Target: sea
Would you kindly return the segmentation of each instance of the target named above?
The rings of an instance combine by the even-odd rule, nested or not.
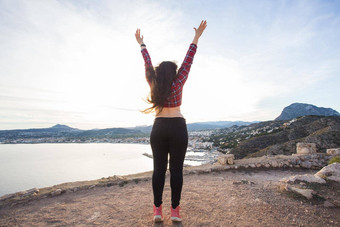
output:
[[[153,169],[153,160],[143,154],[152,154],[151,148],[149,144],[96,143],[44,143],[40,144],[0,144],[0,196],[33,188],[47,187],[62,183],[69,182],[99,179],[103,177],[107,177],[115,175],[124,175],[150,171]],[[185,160],[184,164],[191,165],[199,165],[203,163],[199,161]],[[198,152],[191,152],[187,151],[187,155],[191,155]]]

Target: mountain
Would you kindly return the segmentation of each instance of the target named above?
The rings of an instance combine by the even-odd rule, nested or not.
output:
[[[68,130],[72,130],[75,128],[72,128],[66,125],[57,124],[48,129],[53,129]]]
[[[27,138],[48,137],[52,137],[50,136],[58,137],[62,136],[66,134],[70,134],[79,132],[83,130],[81,130],[64,125],[56,124],[58,125],[53,126],[49,128],[40,128],[24,129],[4,130],[0,130],[0,141],[1,139],[5,139],[12,138],[10,139],[17,138]]]
[[[236,125],[237,126],[248,125],[254,123],[256,123],[256,121],[252,122],[238,121],[211,121],[207,122],[204,122],[188,123],[187,126],[188,131],[209,130],[218,129],[231,127]],[[130,128],[133,129],[139,130],[145,133],[150,133],[152,129],[152,125],[150,126],[138,126]]]
[[[75,128],[70,127],[66,125],[57,124],[49,128],[18,129],[10,130],[0,130],[0,142],[5,141],[25,139],[53,138],[81,139],[98,139],[109,138],[132,137],[142,137],[149,136],[152,129],[152,125],[146,126],[139,126],[128,128],[112,128],[100,129],[82,130]],[[195,123],[187,124],[189,131],[196,130],[204,130],[211,129],[224,128],[229,127],[233,125],[246,125],[251,124],[251,122],[235,121],[216,121],[214,122],[207,122]]]
[[[330,108],[318,107],[310,104],[298,103],[294,103],[284,108],[281,114],[274,120],[289,120],[302,116],[310,115],[325,116],[340,116],[339,112],[336,111]]]
[[[187,127],[189,131],[199,130],[218,129],[223,128],[227,128],[235,125],[237,126],[248,125],[255,122],[234,121],[212,121],[210,122],[203,122],[191,123],[187,124]]]
[[[121,128],[91,129],[93,130],[82,130],[70,127],[66,125],[57,124],[49,128],[42,128],[24,129],[4,130],[0,130],[0,141],[4,141],[10,139],[10,140],[14,139],[43,138],[53,137],[56,138],[66,137],[67,138],[95,138],[112,137],[116,137],[130,135],[144,135],[140,130]]]
[[[305,116],[287,121],[269,121],[257,123],[246,126],[237,126],[222,130],[211,137],[212,141],[215,146],[219,146],[221,150],[230,149],[229,153],[235,154],[235,158],[259,157],[265,155],[273,155],[282,154],[289,155],[296,152],[296,143],[300,142],[315,143],[317,147],[317,152],[326,152],[326,149],[340,147],[340,117],[336,116],[331,116],[327,117],[323,116]]]

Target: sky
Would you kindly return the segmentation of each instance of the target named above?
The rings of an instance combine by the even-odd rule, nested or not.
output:
[[[77,1],[65,0],[0,0],[0,129],[46,128],[58,124],[65,124],[71,127],[82,129],[121,127],[133,127],[139,125],[152,125],[155,116],[139,112],[151,106],[146,101],[149,91],[144,72],[144,64],[140,50],[134,36],[136,29],[140,28],[154,66],[164,61],[174,61],[180,65],[194,36],[194,28],[203,20],[207,20],[208,26],[199,41],[196,55],[183,91],[181,111],[188,123],[210,121],[261,121],[272,120],[279,116],[283,108],[295,102],[307,103],[322,107],[332,108],[340,112],[340,41],[340,1],[320,0],[261,1],[193,0],[173,0],[163,1],[131,0],[127,1],[115,0],[81,0]]]

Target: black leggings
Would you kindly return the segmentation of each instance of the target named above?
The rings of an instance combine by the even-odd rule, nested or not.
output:
[[[179,205],[180,201],[183,182],[183,164],[188,144],[188,135],[186,121],[184,117],[157,117],[154,121],[150,137],[150,140],[153,156],[154,169],[152,179],[152,183],[154,198],[154,203],[157,208],[162,204],[162,198],[168,161],[168,154],[170,154],[170,177],[171,197],[172,207],[175,208]]]

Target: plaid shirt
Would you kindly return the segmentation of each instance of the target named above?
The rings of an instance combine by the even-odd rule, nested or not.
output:
[[[196,52],[197,46],[196,44],[191,43],[183,62],[181,66],[178,71],[178,75],[174,80],[172,83],[170,96],[167,99],[163,107],[176,107],[181,105],[182,101],[182,90],[185,83],[188,77],[189,72],[192,64],[193,63],[193,59]],[[143,58],[144,58],[146,74],[149,67],[153,67],[152,64],[150,56],[146,48],[145,48],[141,50]],[[151,79],[146,77],[147,81],[151,87]]]

